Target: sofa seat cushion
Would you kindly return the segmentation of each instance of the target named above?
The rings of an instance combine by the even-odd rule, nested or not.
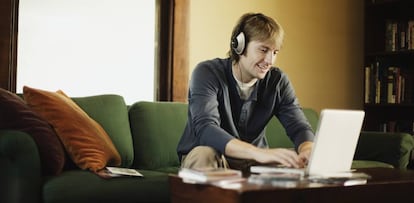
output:
[[[64,171],[60,176],[51,177],[45,181],[43,189],[43,202],[46,203],[88,203],[92,202],[107,203],[105,202],[112,203],[155,202],[169,202],[168,174],[159,172],[140,170],[138,171],[144,175],[144,177],[120,177],[108,179],[104,179],[91,172],[83,170],[72,170],[68,171]]]
[[[164,167],[155,169],[153,170],[155,171],[166,173],[173,174],[178,174],[180,167],[178,166],[172,166],[168,167]]]

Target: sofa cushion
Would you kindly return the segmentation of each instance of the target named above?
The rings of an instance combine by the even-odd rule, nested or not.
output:
[[[374,168],[378,167],[385,168],[394,168],[393,165],[378,161],[366,160],[353,160],[351,168],[353,169],[368,168]]]
[[[128,109],[122,96],[118,95],[96,95],[94,96],[80,97],[76,97],[72,98],[88,115],[100,124],[111,138],[121,157],[122,162],[121,165],[123,167],[130,167],[134,159],[134,152],[130,127],[128,115]]]
[[[60,176],[52,177],[46,181],[43,190],[43,203],[53,203],[57,202],[62,203],[88,203],[92,202],[101,203],[115,203],[152,202],[169,202],[170,200],[168,181],[168,174],[154,171],[139,170],[139,172],[145,177],[121,177],[108,179],[104,179],[88,171],[73,170],[69,171],[64,171]]]
[[[407,133],[399,132],[370,132],[362,131],[359,137],[358,144],[355,152],[354,159],[361,160],[369,160],[382,162],[387,163],[391,165],[396,168],[406,169],[408,164],[411,157],[411,153],[414,149],[414,140],[412,135]]]
[[[182,135],[187,119],[187,104],[175,102],[137,102],[132,105],[129,110],[129,115],[135,151],[135,160],[133,166],[137,168],[163,171],[164,169],[170,171],[172,166],[179,167],[179,162],[176,150],[179,140]]]
[[[76,165],[82,169],[88,169],[92,171],[96,171],[101,169],[108,165],[116,166],[120,164],[121,160],[120,156],[108,135],[105,131],[96,121],[91,118],[75,103],[61,91],[53,92],[32,88],[24,86],[23,89],[24,98],[30,107],[44,118],[53,126],[69,155]]]
[[[284,128],[280,122],[276,117],[273,117],[266,127],[266,136],[269,146],[273,148],[279,148],[277,147],[288,148],[294,148],[294,145],[292,141],[288,137]],[[318,113],[312,109],[308,108],[303,108],[303,111],[306,117],[311,125],[313,130],[316,130],[317,125],[319,117]]]
[[[39,116],[38,114],[31,110],[29,106],[19,97],[15,94],[0,88],[0,129],[15,130],[22,131],[30,135],[37,145],[41,163],[43,175],[57,175],[62,171],[65,161],[64,149],[58,137],[53,129],[48,122]]]

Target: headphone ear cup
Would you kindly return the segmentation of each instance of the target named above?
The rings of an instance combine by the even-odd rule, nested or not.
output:
[[[241,32],[233,39],[232,44],[233,50],[237,53],[235,54],[241,55],[243,52],[245,48],[245,36],[243,32]]]

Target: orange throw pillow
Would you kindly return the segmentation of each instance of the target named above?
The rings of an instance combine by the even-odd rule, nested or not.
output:
[[[76,165],[82,169],[87,169],[96,172],[108,165],[115,166],[119,166],[121,162],[121,158],[112,141],[101,125],[91,118],[71,99],[62,91],[52,92],[23,86],[23,92],[24,98],[29,106],[52,125],[63,144],[67,152]]]

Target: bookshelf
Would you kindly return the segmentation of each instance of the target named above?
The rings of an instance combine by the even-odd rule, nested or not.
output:
[[[366,116],[363,129],[367,131],[402,132],[414,133],[414,11],[414,0],[365,0],[365,25],[364,76],[364,108]]]

